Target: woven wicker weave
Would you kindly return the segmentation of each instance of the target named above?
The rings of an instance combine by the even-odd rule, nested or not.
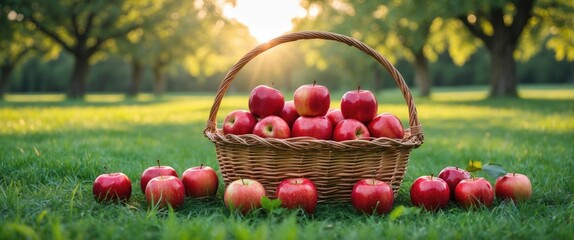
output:
[[[350,37],[334,33],[317,31],[304,31],[283,35],[257,46],[240,59],[231,69],[225,77],[217,92],[204,133],[215,145],[217,158],[225,183],[229,183],[240,178],[252,178],[262,183],[268,196],[273,197],[277,186],[284,179],[294,177],[305,177],[311,179],[317,187],[320,202],[330,201],[348,201],[354,184],[361,178],[375,178],[389,183],[396,195],[405,174],[411,150],[421,145],[424,139],[422,129],[418,120],[416,108],[413,98],[403,78],[391,63],[377,52],[363,43]],[[252,134],[242,135],[223,134],[222,130],[217,128],[216,116],[223,97],[230,84],[237,74],[248,62],[261,53],[280,44],[305,39],[321,39],[337,41],[355,47],[374,58],[388,71],[399,87],[405,99],[409,114],[409,128],[405,130],[405,137],[399,140],[380,138],[369,140],[356,140],[340,142],[303,137],[284,139],[262,138]]]

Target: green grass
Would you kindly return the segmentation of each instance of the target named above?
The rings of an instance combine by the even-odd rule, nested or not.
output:
[[[417,99],[417,107],[425,134],[426,143],[412,152],[407,173],[394,205],[411,207],[408,193],[411,182],[418,176],[438,173],[443,167],[452,165],[465,166],[470,159],[501,164],[508,170],[528,174],[534,187],[533,198],[522,204],[516,205],[496,200],[492,207],[468,211],[452,204],[445,210],[434,213],[420,212],[393,218],[389,216],[368,216],[356,213],[348,203],[320,204],[314,216],[307,216],[298,212],[271,214],[261,211],[244,217],[230,212],[222,205],[222,187],[216,198],[200,200],[187,199],[183,207],[175,212],[149,210],[139,186],[139,178],[142,171],[159,159],[165,164],[173,166],[180,174],[188,167],[202,163],[217,167],[214,146],[202,134],[213,99],[211,94],[189,95],[181,94],[155,99],[145,95],[133,100],[125,100],[121,95],[91,95],[84,101],[65,101],[62,95],[9,95],[7,101],[0,103],[0,239],[95,239],[316,239],[320,238],[353,239],[397,238],[402,239],[571,239],[574,233],[574,119],[574,86],[529,86],[520,88],[522,99],[503,99],[485,100],[486,88],[437,89],[431,99]],[[128,204],[98,204],[94,201],[91,190],[93,180],[104,171],[103,166],[126,173],[132,179],[133,189],[132,198]],[[379,93],[380,111],[394,112],[406,123],[408,118],[405,105],[398,92],[394,90]],[[218,115],[220,121],[231,109],[246,108],[246,96],[234,95],[225,97]],[[337,100],[341,94],[333,94]]]

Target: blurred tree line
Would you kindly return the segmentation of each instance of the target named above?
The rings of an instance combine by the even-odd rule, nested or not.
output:
[[[129,96],[135,96],[140,92],[152,92],[159,96],[166,91],[215,91],[226,72],[240,57],[257,44],[246,27],[234,20],[226,19],[222,12],[222,1],[212,0],[183,1],[177,0],[121,0],[117,1],[95,0],[86,1],[64,0],[6,0],[1,3],[0,34],[0,96],[7,92],[66,92],[69,98],[81,98],[88,92],[124,92]],[[303,0],[301,4],[309,10],[307,17],[294,20],[296,30],[312,29],[332,31],[352,36],[372,46],[394,63],[409,84],[415,86],[423,96],[431,95],[431,86],[445,86],[479,84],[490,84],[490,96],[517,96],[516,83],[574,83],[574,23],[574,3],[568,0],[460,1],[396,0],[362,1],[340,0]],[[276,83],[277,87],[291,92],[298,86],[316,80],[334,90],[346,90],[360,85],[377,91],[395,85],[377,63],[356,49],[342,47],[340,43],[320,41],[307,41],[281,45],[264,53],[255,59],[239,74],[229,91],[246,92],[256,85]]]

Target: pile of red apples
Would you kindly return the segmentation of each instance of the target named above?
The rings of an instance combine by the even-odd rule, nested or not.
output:
[[[238,135],[253,134],[265,138],[276,138],[283,139],[293,137],[311,137],[321,140],[333,140],[338,141],[379,138],[384,137],[395,139],[402,139],[404,135],[404,130],[399,118],[389,113],[382,113],[377,115],[378,107],[377,99],[371,91],[358,89],[349,91],[344,94],[340,103],[340,109],[330,108],[331,100],[329,90],[324,86],[315,83],[301,86],[294,92],[293,101],[286,101],[281,91],[267,85],[259,85],[251,91],[248,104],[249,110],[236,110],[229,113],[224,120],[223,129],[224,134],[234,134]]]

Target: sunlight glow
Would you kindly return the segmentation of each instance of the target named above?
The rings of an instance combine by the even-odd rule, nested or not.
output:
[[[299,5],[299,0],[237,0],[235,7],[229,4],[224,6],[223,11],[225,16],[231,19],[236,19],[249,28],[249,32],[260,42],[264,42],[269,40],[293,29],[292,18],[303,17],[306,15],[306,10]]]

